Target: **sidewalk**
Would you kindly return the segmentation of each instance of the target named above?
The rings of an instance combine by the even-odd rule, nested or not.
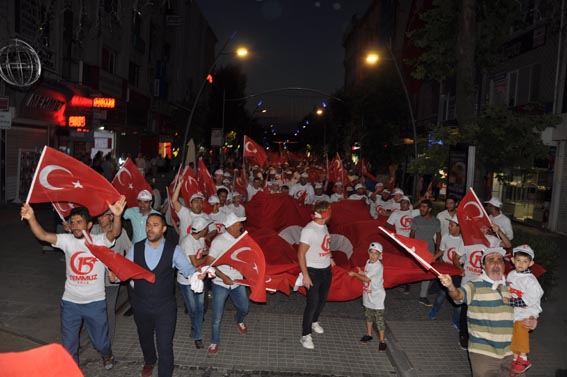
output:
[[[437,319],[432,321],[427,318],[428,309],[417,302],[418,286],[413,286],[410,295],[405,295],[396,289],[387,290],[386,311],[388,351],[379,354],[377,341],[362,345],[359,341],[365,330],[361,300],[339,303],[328,303],[320,320],[326,331],[323,335],[314,334],[315,350],[309,351],[302,348],[299,342],[304,297],[294,293],[288,297],[280,293],[269,295],[267,305],[251,304],[246,322],[250,332],[246,335],[239,334],[233,321],[234,310],[229,302],[223,320],[219,355],[208,356],[206,349],[196,350],[189,336],[190,322],[183,310],[182,299],[178,296],[178,319],[174,347],[176,368],[174,376],[288,376],[351,376],[355,377],[386,376],[467,377],[471,375],[466,352],[461,350],[457,344],[457,333],[450,322],[450,305],[445,304]],[[3,241],[0,259],[0,352],[25,350],[37,345],[60,342],[59,325],[59,302],[63,289],[65,270],[63,254],[57,251],[44,253],[25,223],[19,220],[19,206],[0,207],[0,215],[3,220],[0,230]],[[553,298],[543,304],[543,312],[538,329],[532,335],[532,367],[526,375],[532,377],[554,377],[557,369],[567,369],[567,360],[564,355],[567,344],[567,310],[560,300],[567,287],[567,278],[561,275]],[[81,366],[86,376],[127,377],[140,375],[142,359],[133,318],[118,315],[114,353],[118,362],[112,371],[103,370],[99,357],[89,344],[85,333],[82,337],[84,348],[81,354]],[[567,270],[567,237],[560,239],[559,271]],[[203,340],[207,346],[210,339],[210,310],[204,324]],[[51,219],[50,210],[37,209],[41,224],[47,224]]]

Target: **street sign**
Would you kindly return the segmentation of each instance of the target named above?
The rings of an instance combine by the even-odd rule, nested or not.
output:
[[[0,111],[0,129],[11,129],[13,115],[11,111]]]
[[[211,146],[214,147],[219,147],[223,145],[222,141],[223,137],[222,129],[211,129]]]

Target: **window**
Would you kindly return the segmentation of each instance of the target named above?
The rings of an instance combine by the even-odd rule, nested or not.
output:
[[[129,84],[135,87],[138,87],[139,85],[140,66],[139,66],[131,61],[130,60],[129,67]]]
[[[109,49],[105,47],[103,47],[102,51],[102,55],[101,68],[109,72],[110,73],[115,73],[116,69],[116,53]]]

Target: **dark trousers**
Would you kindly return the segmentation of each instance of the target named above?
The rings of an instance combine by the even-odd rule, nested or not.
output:
[[[304,336],[312,333],[312,323],[317,322],[326,302],[332,279],[331,267],[322,269],[308,268],[309,275],[313,284],[311,288],[307,290],[306,298],[307,298],[303,316],[302,335]]]
[[[460,323],[460,329],[459,336],[467,340],[468,341],[469,336],[468,332],[468,328],[467,317],[468,307],[465,303],[461,304]]]
[[[159,355],[158,377],[171,377],[173,373],[174,358],[173,353],[173,339],[176,326],[177,308],[175,300],[172,300],[162,305],[149,307],[145,305],[133,302],[134,316],[141,348],[143,353],[145,363],[154,365],[158,360]],[[157,355],[156,352],[156,345],[154,342],[154,333],[157,346]]]

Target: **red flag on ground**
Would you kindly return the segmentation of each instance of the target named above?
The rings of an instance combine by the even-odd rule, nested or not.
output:
[[[183,184],[180,194],[184,200],[186,206],[188,207],[190,204],[190,199],[192,195],[200,191],[199,182],[194,178],[194,174],[192,168],[189,166],[187,166],[183,174]]]
[[[16,377],[43,376],[41,377],[58,377],[62,376],[71,377],[82,377],[84,376],[81,370],[67,350],[60,344],[55,343],[20,352],[14,352],[0,353],[0,367],[3,376]]]
[[[267,159],[267,155],[264,149],[247,135],[244,135],[244,150],[243,155],[244,157],[253,158],[257,161],[260,166],[264,166]]]
[[[216,191],[217,191],[215,183],[202,158],[199,158],[197,174],[197,182],[198,182],[202,192],[208,197],[212,195],[216,195]]]
[[[143,279],[151,283],[155,283],[155,274],[145,269],[139,265],[127,259],[127,258],[103,245],[95,245],[91,243],[90,235],[83,231],[85,238],[85,244],[92,254],[104,264],[122,281],[126,281],[130,279]]]
[[[430,264],[435,260],[433,254],[428,251],[428,246],[426,241],[414,239],[397,234],[384,228],[381,226],[378,228],[392,239],[399,245],[403,247],[410,255],[416,259],[418,263],[422,265],[427,271],[431,270],[439,276],[439,272]]]
[[[248,232],[244,232],[241,236],[236,239],[233,245],[211,263],[211,266],[220,265],[230,265],[241,273],[244,277],[251,290],[250,300],[257,302],[266,302],[266,294],[265,273],[266,265],[263,251],[260,247],[248,234]]]
[[[112,185],[116,188],[119,193],[123,194],[126,198],[128,208],[137,206],[137,197],[140,191],[147,190],[152,194],[152,189],[140,172],[136,165],[132,162],[131,158],[127,158],[123,166],[118,171],[112,181]]]
[[[121,195],[104,177],[86,165],[70,156],[49,147],[45,146],[41,156],[32,181],[26,202],[31,203],[60,202],[71,202],[80,204],[88,209],[91,216],[98,216],[108,209],[108,203],[113,203],[120,199]]]
[[[492,224],[484,208],[478,199],[473,189],[470,187],[465,196],[461,200],[458,206],[457,215],[461,229],[462,238],[465,245],[470,245],[483,244],[489,247],[490,243],[481,230],[484,226],[491,228]]]

